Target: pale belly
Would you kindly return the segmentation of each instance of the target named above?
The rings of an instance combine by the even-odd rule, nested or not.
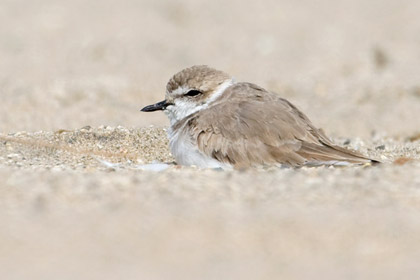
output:
[[[175,159],[178,164],[186,166],[196,166],[200,168],[231,168],[231,166],[227,164],[219,162],[215,159],[208,156],[199,151],[197,146],[188,135],[186,135],[181,132],[176,133],[169,131],[170,150]]]

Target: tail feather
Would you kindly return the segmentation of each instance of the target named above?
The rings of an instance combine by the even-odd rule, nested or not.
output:
[[[321,145],[317,144],[304,142],[301,148],[297,153],[306,159],[309,164],[314,165],[320,164],[335,165],[346,165],[343,163],[358,164],[365,164],[372,163],[370,164],[378,163],[378,161],[369,158],[355,151],[334,145],[330,144],[331,143]]]

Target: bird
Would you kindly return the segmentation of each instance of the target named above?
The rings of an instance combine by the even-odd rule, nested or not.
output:
[[[379,162],[356,151],[342,147],[332,142],[326,135],[323,130],[315,127],[306,115],[290,102],[276,93],[267,90],[255,84],[247,82],[238,82],[228,74],[205,65],[197,65],[182,70],[171,77],[167,84],[165,100],[142,108],[141,112],[163,111],[169,118],[170,126],[168,130],[169,146],[177,164],[185,166],[195,166],[199,168],[219,168],[226,169],[231,168],[238,169],[256,167],[275,166],[297,168],[307,166],[371,165]]]

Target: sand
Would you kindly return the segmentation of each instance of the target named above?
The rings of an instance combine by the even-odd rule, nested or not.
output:
[[[72,131],[0,134],[1,218],[3,222],[0,232],[0,274],[9,279],[104,279],[217,279],[221,278],[268,279],[283,277],[290,279],[305,279],[313,277],[395,279],[399,275],[411,276],[420,274],[417,260],[420,255],[420,223],[418,217],[420,209],[420,154],[419,142],[401,142],[390,139],[367,143],[346,139],[348,145],[375,157],[381,157],[383,164],[371,167],[319,168],[247,170],[241,171],[201,170],[191,167],[180,167],[174,164],[167,146],[166,131],[162,128],[127,129],[122,127],[103,126],[98,128],[87,127]],[[145,171],[143,167],[156,162],[166,162],[169,167],[163,171]]]
[[[0,279],[417,279],[420,275],[420,133],[418,117],[420,106],[420,80],[418,74],[420,38],[420,2],[416,1],[273,1],[143,1],[80,1],[39,0],[35,1],[4,1],[0,7],[0,218]],[[231,73],[238,80],[254,82],[292,101],[336,142],[384,162],[377,166],[327,167],[291,169],[205,170],[177,166],[170,153],[166,136],[168,121],[162,113],[140,113],[139,108],[164,99],[166,81],[177,71],[194,64],[207,64]]]

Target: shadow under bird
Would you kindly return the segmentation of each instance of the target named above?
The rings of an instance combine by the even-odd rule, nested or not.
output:
[[[315,127],[306,115],[285,99],[254,84],[245,82],[237,82],[229,75],[221,71],[205,66],[194,66],[180,71],[171,78],[167,84],[165,100],[145,107],[140,111],[147,112],[163,110],[170,120],[170,128],[168,132],[170,149],[178,164],[185,165],[192,165],[202,168],[242,168],[275,165],[295,167],[307,166],[332,165],[370,164],[379,162],[359,153],[336,145],[326,136],[322,130]]]

